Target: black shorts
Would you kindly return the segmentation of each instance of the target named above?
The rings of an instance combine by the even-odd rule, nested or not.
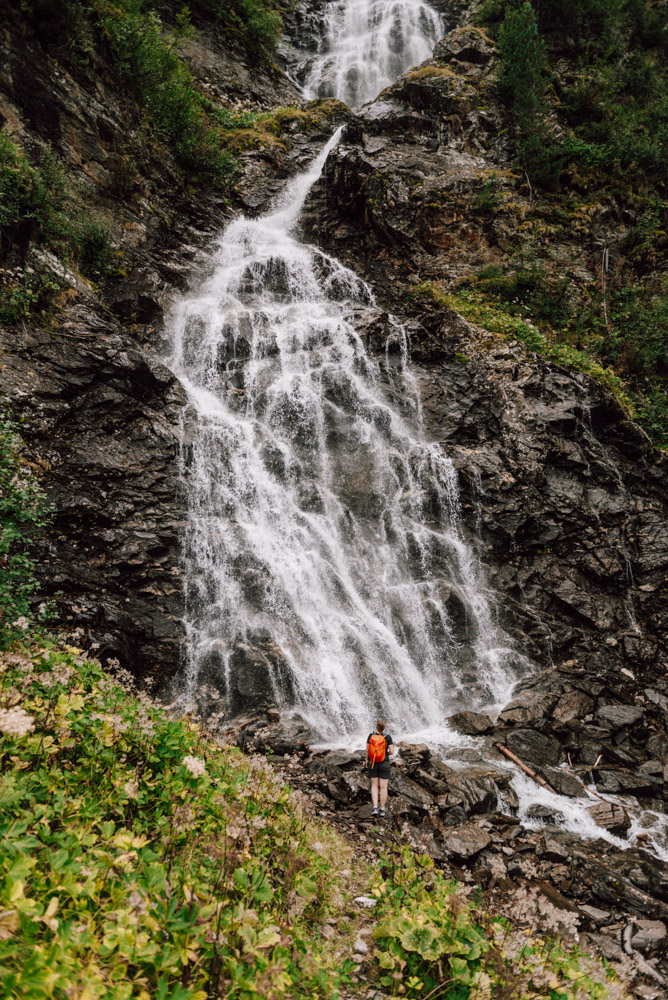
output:
[[[373,766],[369,765],[368,770],[368,774],[370,778],[390,779],[390,763],[388,759],[374,764]]]

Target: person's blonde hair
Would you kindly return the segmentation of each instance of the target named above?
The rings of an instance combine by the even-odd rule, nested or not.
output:
[[[381,735],[384,731],[386,726],[385,720],[379,718],[376,724],[377,730]]]

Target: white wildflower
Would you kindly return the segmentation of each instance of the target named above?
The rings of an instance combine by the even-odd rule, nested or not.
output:
[[[123,789],[128,798],[133,799],[138,799],[138,784],[136,780],[130,779],[124,784]]]
[[[19,707],[9,709],[0,709],[0,731],[15,736],[23,736],[30,732],[34,729],[34,717],[30,716],[26,711]]]
[[[26,616],[21,616],[11,624],[13,626],[25,631],[30,627],[30,622]]]
[[[183,758],[182,763],[193,776],[197,777],[206,775],[206,769],[205,762],[200,758],[188,755]]]

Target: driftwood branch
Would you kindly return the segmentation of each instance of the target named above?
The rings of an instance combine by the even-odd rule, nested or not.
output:
[[[522,761],[504,745],[500,743],[495,743],[495,747],[505,756],[518,766],[526,774],[539,784],[555,794],[558,794],[550,784],[535,771]]]

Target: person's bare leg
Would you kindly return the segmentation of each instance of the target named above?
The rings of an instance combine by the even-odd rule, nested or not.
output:
[[[380,779],[372,777],[370,780],[371,786],[371,796],[373,808],[378,806],[378,797],[379,781]]]
[[[377,779],[379,785],[380,793],[380,808],[384,809],[388,794],[388,779]]]

